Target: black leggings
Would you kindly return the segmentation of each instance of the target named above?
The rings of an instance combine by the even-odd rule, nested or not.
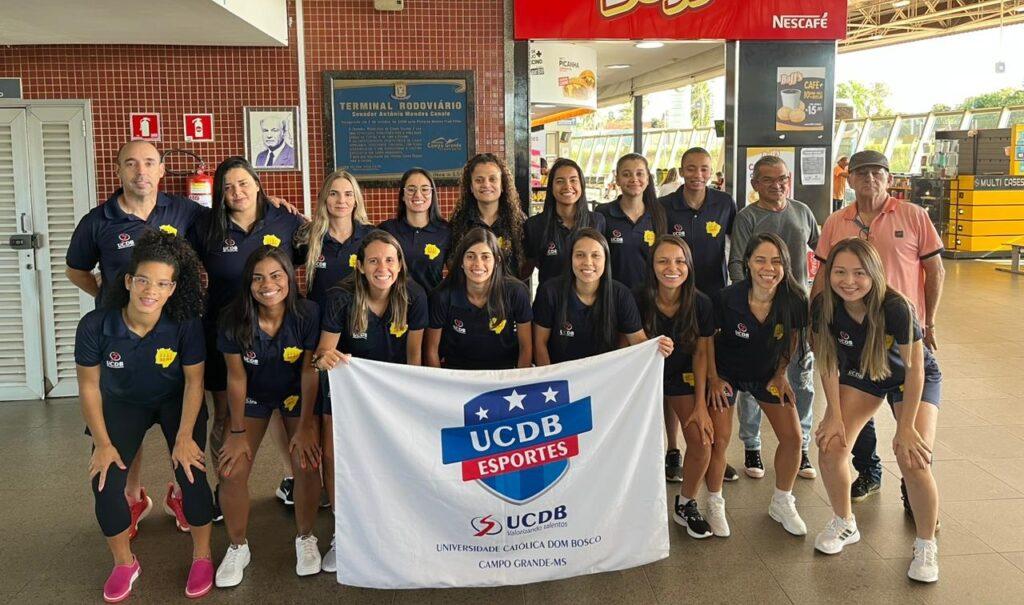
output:
[[[149,428],[155,424],[159,424],[166,440],[169,452],[173,450],[180,424],[182,405],[179,399],[154,407],[143,404],[103,403],[103,413],[109,437],[126,467],[130,468]],[[98,490],[99,474],[92,480],[92,487],[95,498],[95,511],[103,534],[107,537],[113,537],[128,529],[131,519],[130,508],[124,493],[128,472],[112,464],[108,470],[103,491]],[[175,477],[182,491],[185,516],[190,525],[199,527],[210,523],[212,518],[212,495],[204,472],[193,467],[192,472],[194,483],[189,482],[183,469],[179,467],[175,472]],[[205,451],[208,413],[204,404],[197,418],[192,436],[200,450]]]

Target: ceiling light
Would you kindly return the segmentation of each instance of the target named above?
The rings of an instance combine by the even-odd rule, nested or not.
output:
[[[552,104],[534,104],[533,106],[538,109],[548,109],[556,107],[556,105]]]
[[[897,0],[892,3],[893,8],[900,8],[906,6],[910,4],[910,0]]]
[[[1016,12],[1020,13],[1024,12],[1024,5],[1020,6],[1017,6],[1015,9]]]
[[[875,40],[879,40],[883,38],[883,34],[874,34],[868,38],[868,40],[875,41]]]
[[[605,66],[608,69],[625,69],[631,67],[631,64],[610,64]]]
[[[635,44],[635,47],[639,49],[655,49],[660,48],[664,46],[664,42],[654,41],[643,41]]]

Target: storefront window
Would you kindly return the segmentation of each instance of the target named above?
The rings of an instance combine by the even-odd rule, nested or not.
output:
[[[979,111],[973,113],[970,128],[968,129],[986,129],[997,128],[1001,111],[999,110],[983,112]]]
[[[886,144],[894,123],[894,119],[880,119],[878,120],[871,120],[869,126],[864,148],[880,152],[884,152]]]
[[[1024,123],[1024,109],[1014,109],[1009,112],[1007,127],[1009,127],[1018,124]]]
[[[836,152],[836,158],[844,156],[848,157],[853,155],[857,151],[856,146],[863,129],[864,120],[855,120],[851,121],[844,121],[835,142]]]
[[[933,132],[927,133],[926,138],[930,141],[934,140],[934,133],[942,131],[958,130],[963,118],[963,112],[951,114],[941,114],[936,116]]]
[[[924,131],[927,116],[908,116],[901,119],[894,147],[890,159],[891,172],[904,173],[911,172],[914,165],[914,158],[920,138]]]
[[[572,157],[582,168],[586,175],[586,167],[591,157],[594,146],[597,139],[593,137],[589,137],[581,140],[579,154]]]

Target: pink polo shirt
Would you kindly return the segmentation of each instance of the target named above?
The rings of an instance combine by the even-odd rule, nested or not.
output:
[[[886,272],[888,285],[905,295],[915,306],[919,322],[925,325],[925,297],[923,260],[940,253],[943,249],[943,244],[925,209],[911,203],[889,197],[882,210],[870,223],[867,238],[879,253]],[[848,237],[865,237],[856,221],[857,213],[857,204],[852,204],[830,215],[822,228],[815,254],[824,263],[834,245]]]

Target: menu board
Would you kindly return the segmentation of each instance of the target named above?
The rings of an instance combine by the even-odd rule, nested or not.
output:
[[[825,110],[824,104],[826,72],[824,67],[779,67],[777,71],[776,131],[820,131],[824,130]]]
[[[350,172],[364,185],[393,186],[405,171],[413,167],[425,168],[442,184],[456,184],[464,165],[474,153],[475,139],[473,113],[473,81],[471,72],[325,72],[325,122],[328,170],[342,168]]]

